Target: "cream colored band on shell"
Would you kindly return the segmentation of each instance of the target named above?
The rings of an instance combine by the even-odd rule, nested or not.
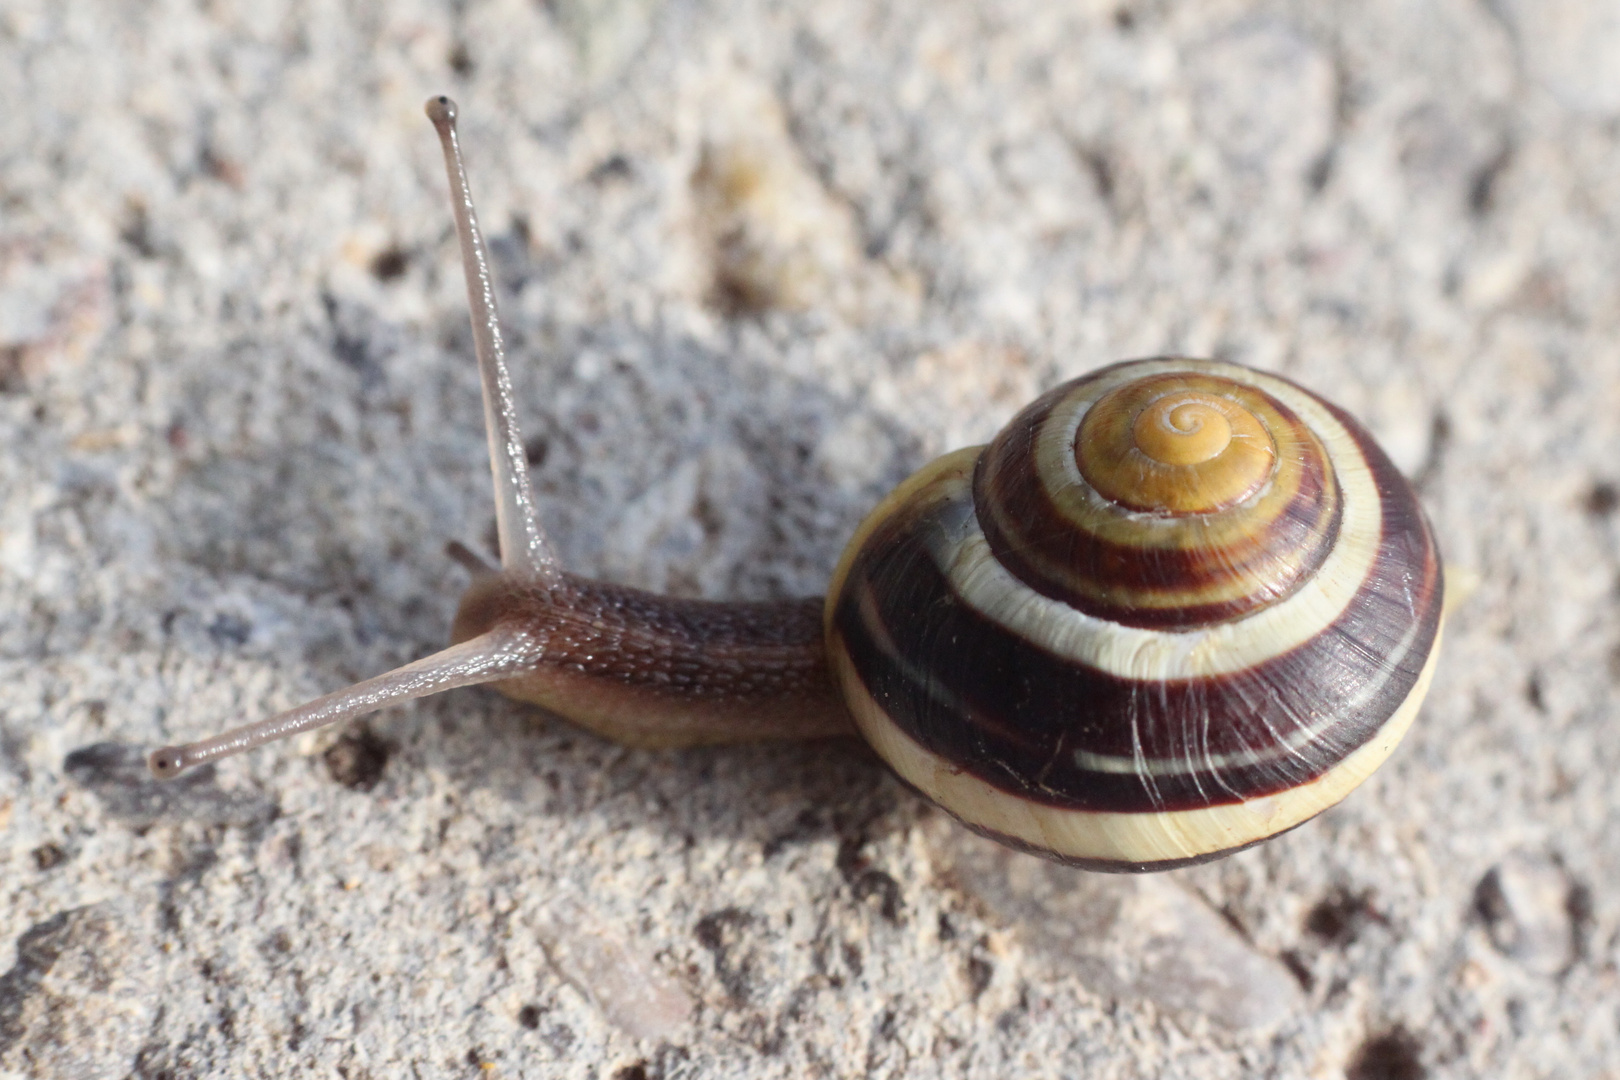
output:
[[[1376,482],[1350,432],[1314,398],[1290,384],[1245,370],[1240,377],[1291,407],[1318,435],[1343,492],[1343,515],[1334,547],[1317,571],[1285,599],[1241,618],[1207,627],[1169,631],[1124,626],[1086,614],[1028,588],[997,562],[978,524],[956,535],[930,537],[933,555],[963,600],[987,619],[1053,653],[1123,678],[1138,680],[1187,679],[1235,673],[1264,662],[1304,644],[1339,619],[1361,589],[1377,559],[1382,531],[1382,506]],[[1070,447],[1087,405],[1113,387],[1103,378],[1085,398],[1059,407],[1069,413],[1060,419],[1055,409],[1036,446],[1044,468],[1072,474],[1072,483],[1084,484]],[[1237,378],[1229,366],[1191,361],[1135,365],[1130,378],[1163,371],[1188,370]],[[970,478],[955,479],[961,490],[949,490],[954,473],[935,474],[938,499],[972,499]]]
[[[1439,626],[1426,664],[1407,697],[1372,739],[1318,778],[1291,789],[1248,801],[1196,809],[1152,812],[1104,812],[1064,809],[1043,805],[1000,790],[929,751],[892,723],[869,694],[848,660],[842,640],[830,652],[848,705],[869,742],[900,776],[963,821],[1069,859],[1148,864],[1197,858],[1247,845],[1298,825],[1340,801],[1387,759],[1410,726],[1428,690],[1437,658],[1443,626]]]

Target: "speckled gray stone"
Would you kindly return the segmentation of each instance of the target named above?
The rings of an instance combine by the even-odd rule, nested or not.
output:
[[[1620,1066],[1620,119],[1613,6],[1596,0],[977,3],[427,0],[380,3],[0,3],[0,835],[0,1077],[947,1077],[1614,1078]],[[1429,703],[1391,764],[1338,808],[1272,844],[1149,882],[1088,879],[977,847],[852,743],[651,753],[622,750],[484,691],[459,692],[248,756],[161,790],[139,773],[141,750],[258,717],[439,647],[465,578],[444,543],[488,547],[492,520],[479,400],[442,168],[421,101],[440,91],[459,99],[473,187],[490,236],[539,497],[563,555],[576,570],[684,595],[754,598],[819,593],[853,526],[893,484],[934,454],[985,439],[1040,389],[1114,359],[1169,352],[1222,356],[1288,374],[1360,415],[1417,483],[1467,599],[1454,613]]]

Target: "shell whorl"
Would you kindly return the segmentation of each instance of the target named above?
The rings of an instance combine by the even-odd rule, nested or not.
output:
[[[1230,365],[1183,363],[1172,371],[1141,372],[1138,365],[1118,365],[1053,391],[1026,408],[985,450],[973,485],[979,520],[996,557],[1030,588],[1082,611],[1126,625],[1169,628],[1197,626],[1246,614],[1281,600],[1319,567],[1339,532],[1341,498],[1326,451],[1308,424],[1282,400],[1233,375]]]
[[[833,665],[859,724],[900,775],[981,832],[1072,862],[1104,869],[1160,868],[1211,858],[1288,829],[1342,798],[1391,752],[1425,692],[1440,631],[1442,582],[1436,547],[1413,492],[1363,429],[1339,410],[1286,380],[1215,361],[1155,360],[1116,365],[1059,387],[1026,408],[988,447],[950,454],[920,471],[867,518],[841,564],[826,610]]]

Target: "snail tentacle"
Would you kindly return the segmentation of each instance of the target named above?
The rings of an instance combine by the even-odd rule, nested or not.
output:
[[[516,413],[515,398],[505,353],[487,247],[479,226],[459,147],[456,104],[447,97],[439,96],[428,101],[426,111],[439,136],[446,166],[468,294],[476,353],[479,364],[486,426],[493,477],[501,564],[505,571],[530,575],[546,583],[558,581],[562,572],[560,561],[541,524],[529,476],[526,449]]]
[[[193,766],[453,688],[494,683],[507,696],[541,705],[623,743],[655,747],[853,734],[853,725],[830,680],[821,633],[821,598],[749,604],[685,600],[582,579],[564,572],[538,518],[504,352],[486,246],[477,222],[457,140],[455,104],[441,95],[425,106],[443,147],[469,295],[494,483],[501,565],[498,570],[457,541],[446,552],[473,576],[456,618],[450,648],[314,701],[199,742],[160,748],[147,759],[153,775],[168,779]]]
[[[364,716],[381,709],[458,687],[481,684],[504,678],[530,665],[532,652],[520,631],[506,624],[409,664],[261,720],[239,726],[204,740],[161,748],[149,755],[149,768],[155,776],[168,780],[184,770],[314,729]]]

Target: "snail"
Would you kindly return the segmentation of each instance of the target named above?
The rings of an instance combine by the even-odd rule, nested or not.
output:
[[[1288,380],[1227,362],[1164,358],[1114,364],[1054,388],[1023,410],[988,445],[947,453],[905,481],[861,523],[835,570],[827,598],[744,604],[669,598],[564,572],[538,520],[497,319],[492,281],[459,150],[454,102],[439,96],[426,105],[442,144],[468,287],[495,485],[499,569],[459,544],[450,551],[472,574],[445,651],[209,740],[155,750],[148,763],[159,778],[285,736],[456,687],[485,683],[624,744],[648,747],[828,736],[859,730],[900,778],[973,829],[1020,849],[1095,870],[1157,870],[1214,859],[1290,829],[1339,801],[1386,759],[1411,723],[1429,686],[1441,640],[1443,579],[1435,538],[1412,489],[1362,427],[1341,410]]]

